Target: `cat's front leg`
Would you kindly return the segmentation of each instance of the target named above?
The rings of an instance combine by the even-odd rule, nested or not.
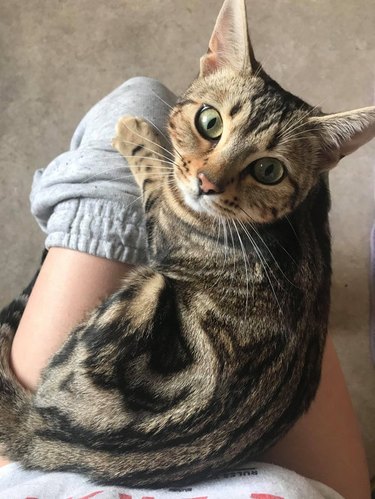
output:
[[[129,116],[124,116],[118,120],[116,127],[116,135],[112,142],[113,147],[117,149],[124,157],[127,161],[134,176],[143,193],[148,187],[152,185],[153,190],[158,187],[163,179],[170,174],[172,170],[170,152],[161,145],[161,137],[159,132],[153,128],[150,123],[141,118]]]

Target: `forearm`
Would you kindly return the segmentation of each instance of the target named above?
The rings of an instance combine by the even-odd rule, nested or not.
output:
[[[62,344],[71,330],[96,306],[105,298],[121,286],[121,279],[133,267],[127,264],[93,256],[80,252],[62,248],[51,248],[45,260],[22,318],[14,340],[11,355],[12,366],[16,375],[22,384],[31,390],[35,390],[41,371],[46,365],[49,359],[58,349]]]

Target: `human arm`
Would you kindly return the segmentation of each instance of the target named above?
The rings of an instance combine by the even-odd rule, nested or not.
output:
[[[14,338],[11,355],[12,366],[17,377],[24,386],[32,391],[36,389],[41,370],[46,366],[51,356],[57,351],[73,328],[84,319],[86,315],[108,296],[120,287],[122,278],[131,270],[132,266],[126,263],[107,259],[68,249],[55,247],[49,250],[34,287]]]

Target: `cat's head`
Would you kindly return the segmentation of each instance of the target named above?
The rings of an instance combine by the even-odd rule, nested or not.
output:
[[[348,112],[327,115],[284,90],[266,74],[255,58],[249,38],[244,0],[225,0],[210,40],[208,52],[201,59],[199,75],[179,101],[170,115],[169,128],[171,140],[176,152],[175,178],[186,204],[196,212],[261,223],[273,222],[294,210],[306,197],[322,173],[334,167],[339,161],[375,136],[375,106]]]

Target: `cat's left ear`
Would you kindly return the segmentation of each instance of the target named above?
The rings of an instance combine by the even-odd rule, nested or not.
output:
[[[249,37],[246,12],[245,0],[225,0],[218,17],[209,44],[208,52],[200,59],[200,76],[206,76],[225,66],[230,66],[237,70],[248,68],[255,70],[258,64],[254,56]]]
[[[313,117],[308,120],[308,125],[319,132],[321,143],[321,168],[327,170],[333,167],[345,156],[350,154],[375,137],[375,107],[367,107],[352,111],[317,117]]]

